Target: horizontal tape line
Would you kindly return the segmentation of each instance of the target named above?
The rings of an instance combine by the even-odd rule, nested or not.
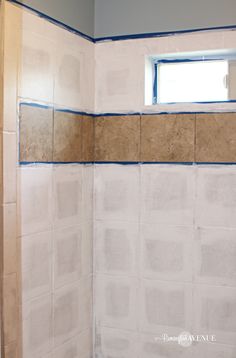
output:
[[[72,164],[80,164],[87,165],[85,164],[96,165],[103,165],[107,164],[107,165],[111,164],[124,165],[182,165],[186,166],[201,165],[228,165],[226,166],[232,165],[236,165],[236,162],[132,162],[126,161],[128,162],[110,161],[106,162],[106,161],[96,161],[92,162],[19,162],[19,165],[36,165],[45,164],[58,165],[63,164],[67,165]]]
[[[94,43],[118,41],[122,41],[126,40],[137,39],[152,38],[165,37],[183,34],[187,33],[206,32],[210,31],[231,30],[236,30],[236,25],[219,26],[206,28],[201,28],[180,30],[159,32],[144,33],[134,34],[118,35],[114,36],[94,37],[88,35],[48,15],[28,5],[24,4],[17,0],[6,0],[16,4],[34,13],[40,17],[45,19],[54,24],[87,40]]]
[[[235,110],[229,109],[220,110],[218,109],[206,111],[172,111],[150,112],[131,112],[121,113],[117,112],[99,113],[93,113],[89,112],[70,109],[68,109],[58,108],[52,105],[41,104],[33,102],[21,102],[20,101],[19,106],[27,106],[45,109],[54,109],[56,112],[69,113],[94,117],[119,117],[117,116],[123,117],[127,116],[148,115],[153,115],[184,114],[211,114],[217,113],[221,114],[226,113],[236,113],[236,107]],[[221,102],[214,102],[215,103],[223,103]],[[209,103],[213,103],[213,102],[209,102]]]

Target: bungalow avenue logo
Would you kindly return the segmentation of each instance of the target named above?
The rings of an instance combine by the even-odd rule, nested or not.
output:
[[[168,334],[164,334],[160,337],[156,337],[155,340],[156,341],[162,340],[162,341],[166,343],[171,342],[175,342],[179,344],[180,346],[185,347],[189,347],[195,342],[216,342],[216,336],[214,335],[192,335],[191,333],[187,332],[183,332],[178,336],[169,336]]]

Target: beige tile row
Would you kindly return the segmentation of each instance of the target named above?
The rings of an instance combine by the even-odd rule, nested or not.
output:
[[[183,114],[153,115],[99,116],[94,118],[90,116],[58,111],[48,108],[40,108],[22,104],[20,119],[20,162],[27,162],[125,162],[230,162],[236,162],[236,113]]]
[[[94,131],[93,120],[91,116],[78,114],[70,112],[55,111],[51,108],[38,107],[27,105],[22,105],[20,111],[20,162],[86,162],[93,161],[93,141]]]
[[[210,113],[208,114],[179,114],[157,115],[128,116],[120,117],[97,117],[95,124],[95,161],[115,161],[168,162],[236,162],[236,113]]]

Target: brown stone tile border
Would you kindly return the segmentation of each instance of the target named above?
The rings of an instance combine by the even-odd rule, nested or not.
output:
[[[71,112],[53,110],[49,108],[39,108],[33,105],[21,105],[20,116],[20,162],[63,162],[131,162],[200,163],[204,162],[211,163],[236,163],[236,113],[178,114],[158,114],[95,116]]]

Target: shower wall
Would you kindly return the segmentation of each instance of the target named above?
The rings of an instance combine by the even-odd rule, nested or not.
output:
[[[236,328],[235,324],[236,306],[236,244],[235,240],[236,230],[235,218],[236,212],[236,165],[229,165],[236,159],[236,121],[235,104],[182,104],[145,106],[145,56],[169,53],[214,50],[234,47],[236,31],[175,36],[153,39],[131,40],[96,44],[96,80],[95,107],[97,112],[108,113],[95,119],[95,158],[94,251],[94,305],[95,327],[95,358],[102,358],[200,358],[234,358],[236,353]],[[186,347],[174,342],[164,342],[161,336],[178,337],[183,331],[195,335],[215,335],[215,341],[196,343]]]
[[[3,334],[4,358],[20,357],[22,333],[24,358],[168,358],[234,358],[236,351],[236,269],[235,265],[236,203],[235,190],[236,166],[231,164],[236,162],[236,124],[235,103],[213,104],[180,104],[151,106],[147,103],[144,88],[148,88],[147,78],[147,56],[170,53],[231,49],[235,47],[236,31],[205,32],[157,38],[98,43],[88,41],[6,1],[4,5],[4,93],[3,160],[4,202],[2,206],[4,235],[3,246],[4,269],[3,274]],[[177,336],[184,331],[196,334],[216,335],[216,342],[194,344],[187,348],[175,343],[165,343],[160,339],[163,334]]]
[[[15,37],[16,46],[14,56],[10,55],[10,61],[17,62],[9,88],[14,94],[12,109],[18,115],[11,118],[15,132],[8,135],[6,146],[11,145],[11,136],[15,146],[13,169],[17,170],[17,228],[18,255],[21,259],[17,273],[21,272],[21,293],[19,298],[11,287],[10,293],[16,301],[10,300],[10,324],[9,331],[14,339],[17,307],[22,308],[22,323],[18,322],[23,336],[22,354],[23,358],[72,358],[76,357],[87,358],[92,357],[92,259],[93,203],[93,167],[90,163],[93,159],[93,120],[90,114],[94,109],[94,44],[10,3],[5,2],[6,20],[11,28],[6,42],[9,47],[15,47],[10,38]],[[4,358],[18,357],[17,352],[5,353]],[[13,201],[13,190],[9,200]],[[16,148],[16,135],[19,141]]]

